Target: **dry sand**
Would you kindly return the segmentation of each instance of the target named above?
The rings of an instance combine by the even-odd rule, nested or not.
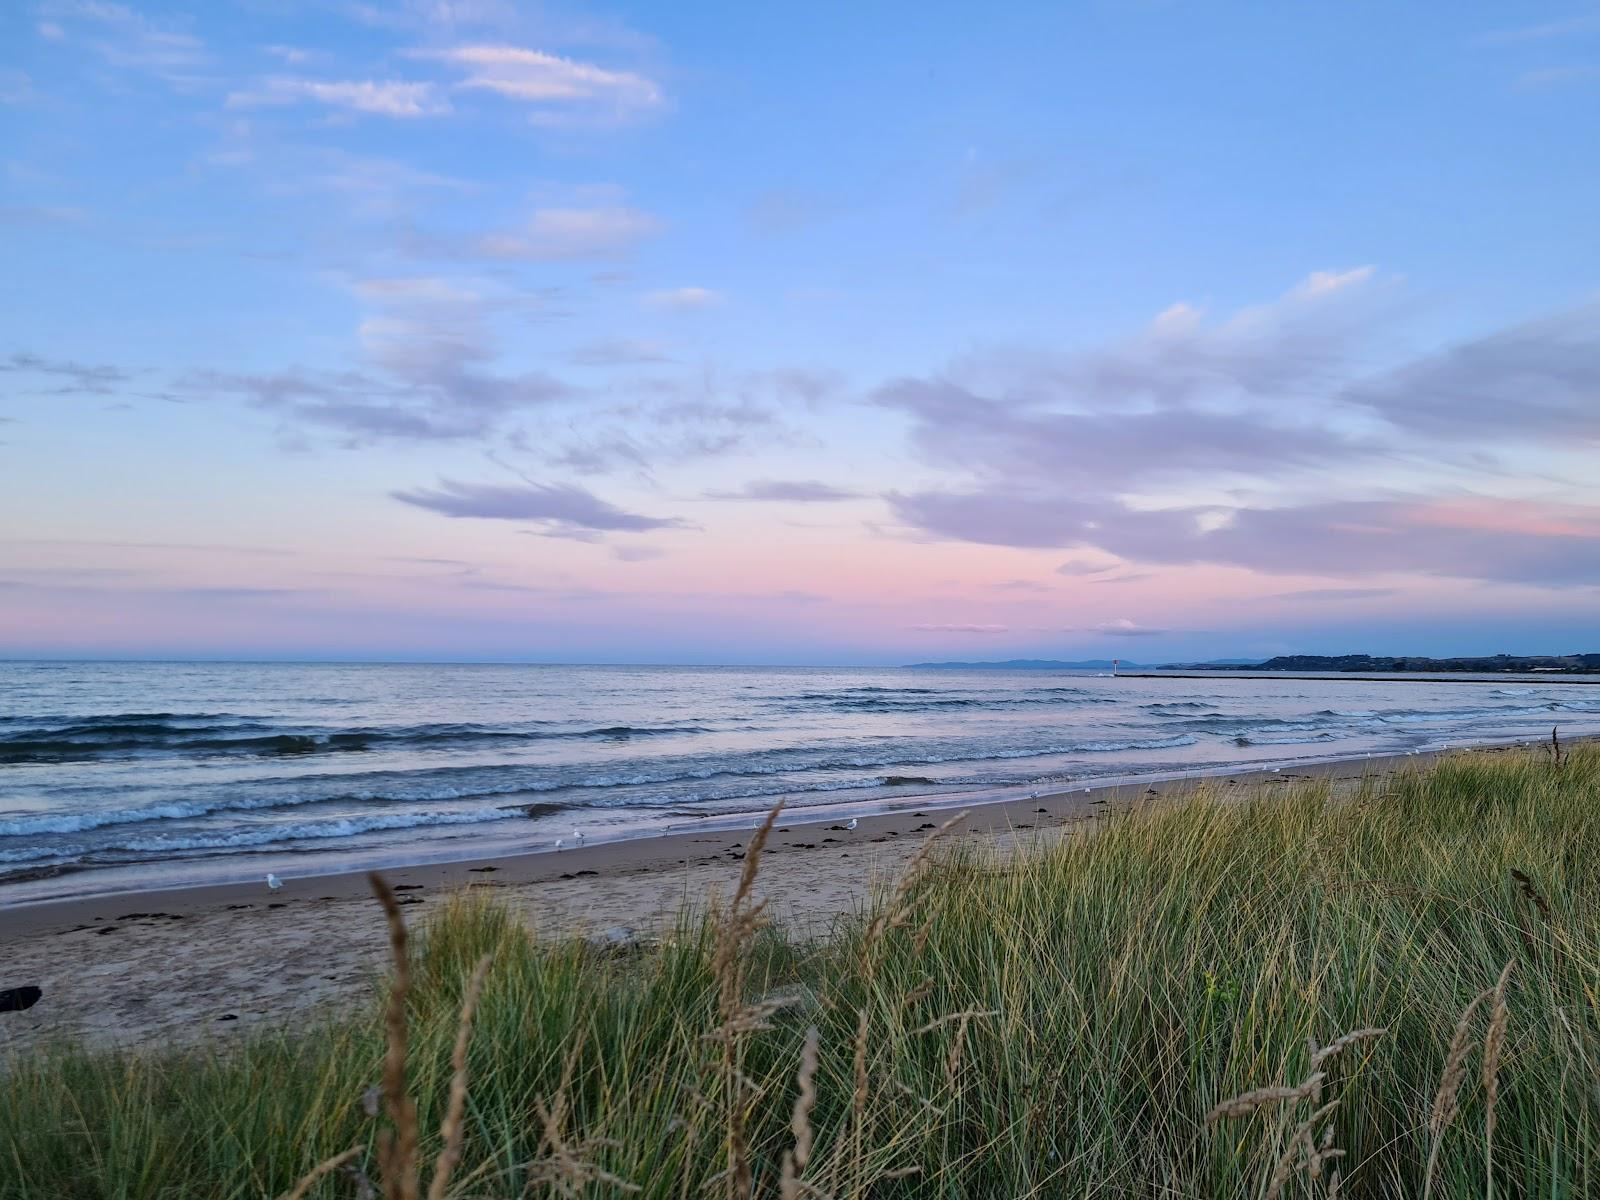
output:
[[[232,1041],[245,1030],[327,1015],[366,999],[385,955],[385,924],[363,876],[352,874],[291,880],[274,893],[264,883],[147,891],[0,909],[0,989],[34,984],[44,997],[27,1012],[0,1013],[0,1057],[60,1036],[94,1045],[147,1046]],[[385,873],[418,919],[445,893],[469,885],[490,888],[546,936],[585,936],[620,927],[643,933],[737,882],[749,831],[689,834],[459,863],[392,869]],[[763,858],[759,886],[776,916],[804,933],[819,933],[866,901],[874,880],[894,875],[949,811],[930,809],[862,819],[854,832],[837,820],[819,824],[781,821]],[[1193,788],[1194,781],[1171,780],[1049,795],[978,807],[947,837],[984,840],[1003,851],[1036,839],[1047,839],[1114,806],[1162,799]],[[1347,790],[1364,778],[1416,766],[1422,758],[1402,755],[1211,778],[1207,784],[1228,794],[1322,777]]]

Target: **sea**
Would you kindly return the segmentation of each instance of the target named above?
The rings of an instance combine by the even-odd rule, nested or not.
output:
[[[1077,671],[629,666],[0,662],[0,905],[153,886],[290,876],[555,848],[578,831],[592,842],[747,823],[782,797],[796,819],[965,804],[1106,781],[1183,776],[1480,744],[1600,733],[1600,679],[1413,677],[1124,677]]]

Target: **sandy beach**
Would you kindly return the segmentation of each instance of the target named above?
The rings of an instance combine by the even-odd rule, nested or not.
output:
[[[361,873],[288,880],[278,892],[261,883],[146,891],[13,907],[0,913],[0,988],[39,985],[44,996],[32,1010],[0,1016],[0,1054],[22,1051],[52,1037],[128,1047],[225,1042],[248,1030],[324,1016],[365,999],[385,954],[385,926]],[[419,923],[433,903],[457,888],[484,888],[516,907],[543,937],[648,936],[682,909],[736,883],[749,830],[692,833],[501,858],[392,869],[386,873]],[[862,819],[852,832],[835,818],[822,823],[781,820],[763,859],[759,886],[776,918],[807,934],[817,934],[865,901],[875,880],[893,876],[950,811],[931,808]],[[947,837],[983,842],[1001,852],[1055,835],[1119,806],[1167,801],[1202,785],[1225,795],[1325,778],[1341,789],[1428,761],[1421,755],[1351,760],[1290,769],[1082,789],[975,807]]]

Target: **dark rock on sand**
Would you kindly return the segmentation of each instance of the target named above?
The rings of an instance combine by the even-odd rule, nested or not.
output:
[[[35,985],[25,985],[20,987],[0,990],[0,1012],[24,1011],[33,1007],[42,996],[42,989]]]

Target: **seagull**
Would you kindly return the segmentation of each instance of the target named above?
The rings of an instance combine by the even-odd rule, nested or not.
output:
[[[266,877],[266,882],[269,889],[275,891],[281,889],[284,882],[273,873],[268,873]]]
[[[581,830],[575,828],[573,831],[573,838],[576,845],[581,847],[584,841],[585,836]]]
[[[558,851],[564,848],[564,839],[557,838],[555,842],[555,847]]]
[[[858,818],[852,817],[847,824],[846,829],[852,831],[856,829],[858,825]]]

